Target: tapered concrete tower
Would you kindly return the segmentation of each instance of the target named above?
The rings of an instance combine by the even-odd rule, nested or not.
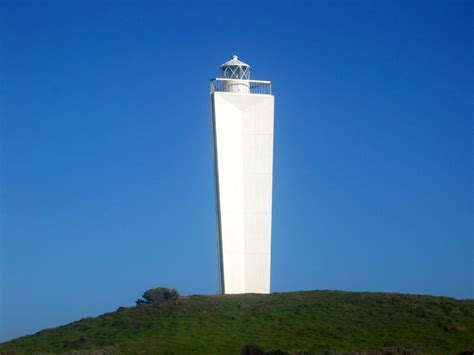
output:
[[[218,239],[220,286],[222,293],[229,294],[252,293],[270,293],[272,196],[273,141],[274,123],[274,98],[271,93],[271,82],[250,80],[250,66],[240,60],[234,55],[232,59],[221,66],[221,78],[211,79],[211,88],[210,92],[213,130],[217,212],[218,218]]]

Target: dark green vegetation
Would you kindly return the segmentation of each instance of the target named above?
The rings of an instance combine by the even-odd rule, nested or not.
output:
[[[244,345],[253,344],[268,351],[302,351],[318,354],[329,348],[339,352],[394,348],[412,349],[431,354],[455,354],[474,349],[474,300],[458,300],[440,297],[377,293],[356,293],[332,291],[311,291],[307,292],[277,293],[268,295],[208,296],[190,296],[159,303],[143,304],[130,308],[125,308],[94,318],[88,318],[57,328],[43,330],[33,335],[20,338],[0,345],[0,353],[45,352],[63,352],[99,349],[103,351],[94,353],[140,352],[151,353],[170,352],[179,354],[190,353],[239,354]]]
[[[158,303],[168,301],[178,300],[180,296],[176,289],[171,289],[163,287],[155,288],[147,290],[143,295],[141,299],[136,300],[137,305],[149,303]]]

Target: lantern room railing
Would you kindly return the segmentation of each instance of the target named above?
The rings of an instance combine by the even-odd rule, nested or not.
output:
[[[253,94],[262,94],[271,95],[272,92],[271,83],[270,81],[248,80],[229,79],[223,78],[216,78],[210,80],[210,93],[219,92],[234,92],[234,90],[229,90],[229,87],[241,85],[247,87],[246,93]]]

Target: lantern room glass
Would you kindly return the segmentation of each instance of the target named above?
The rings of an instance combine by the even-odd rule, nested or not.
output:
[[[225,63],[220,66],[221,73],[221,77],[226,79],[245,80],[250,80],[250,65],[240,61],[236,55],[234,55],[231,60]]]

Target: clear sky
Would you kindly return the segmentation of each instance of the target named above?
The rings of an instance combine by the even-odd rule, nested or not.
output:
[[[277,292],[316,289],[399,292],[473,298],[472,151],[474,2],[470,1],[269,1],[265,2],[49,1],[4,1],[0,1],[0,121],[1,159],[0,341],[131,305],[147,289],[159,286],[175,287],[183,294],[213,294],[218,293],[216,226],[209,104],[209,79],[218,75],[218,67],[235,53],[252,67],[252,79],[271,80],[276,100],[274,170],[272,258],[272,290]]]

